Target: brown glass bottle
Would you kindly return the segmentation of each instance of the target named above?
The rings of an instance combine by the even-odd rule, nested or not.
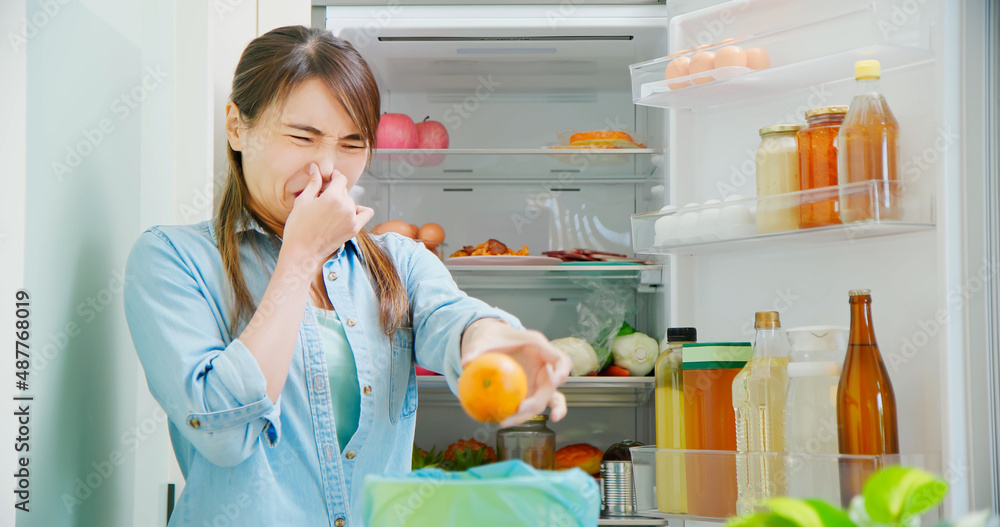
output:
[[[867,290],[851,290],[850,295],[851,317],[849,345],[837,393],[837,411],[840,454],[868,455],[899,454],[896,405],[891,382],[878,348],[872,324],[871,305],[871,292]],[[871,473],[872,463],[841,461],[841,499],[846,505],[853,496],[861,493],[864,482]]]

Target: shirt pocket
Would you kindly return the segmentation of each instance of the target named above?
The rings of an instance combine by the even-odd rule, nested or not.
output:
[[[394,334],[391,341],[390,389],[389,412],[390,421],[395,425],[399,420],[414,415],[417,405],[417,394],[415,373],[413,365],[414,349],[413,328],[401,327]]]

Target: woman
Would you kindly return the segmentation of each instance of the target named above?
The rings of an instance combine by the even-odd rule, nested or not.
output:
[[[565,399],[554,389],[565,381],[571,365],[539,332],[523,330],[515,317],[461,293],[440,261],[420,244],[393,234],[374,236],[362,229],[374,212],[355,204],[348,193],[370,160],[380,111],[379,92],[369,68],[351,45],[321,30],[285,26],[250,42],[237,65],[226,116],[230,171],[215,218],[196,225],[155,227],[142,234],[129,255],[125,301],[127,321],[152,394],[169,415],[172,445],[187,482],[169,525],[359,525],[364,475],[409,470],[417,405],[414,363],[444,374],[453,390],[463,364],[490,350],[511,354],[529,376],[529,396],[505,425],[521,422],[550,406],[553,421],[566,415]]]

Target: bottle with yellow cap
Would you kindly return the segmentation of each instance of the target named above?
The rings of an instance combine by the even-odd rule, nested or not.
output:
[[[857,91],[851,102],[838,136],[838,156],[839,184],[844,185],[866,181],[877,181],[878,197],[856,190],[842,189],[840,203],[840,220],[845,223],[869,220],[901,220],[901,182],[899,178],[898,147],[898,124],[880,90],[880,63],[876,60],[865,60],[855,63],[855,75],[857,82]]]
[[[756,336],[753,347],[753,355],[733,382],[733,402],[736,419],[737,449],[739,453],[766,452],[786,452],[785,405],[789,380],[787,370],[790,357],[790,345],[781,327],[778,313],[773,311],[755,313]],[[737,459],[737,513],[741,515],[751,513],[760,501],[771,497],[787,495],[787,479],[783,462],[777,457],[740,455]]]

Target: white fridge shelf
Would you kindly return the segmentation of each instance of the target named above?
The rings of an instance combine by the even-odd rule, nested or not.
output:
[[[722,202],[664,212],[632,215],[633,244],[636,255],[705,254],[740,251],[755,248],[766,249],[788,244],[797,246],[834,241],[852,241],[858,239],[928,230],[935,227],[933,201],[928,197],[907,193],[901,184],[868,181],[858,183],[769,196]],[[836,210],[837,223],[800,229],[800,212],[805,209],[815,210],[820,207]]]
[[[663,275],[663,266],[659,264],[617,263],[565,264],[550,266],[449,266],[449,270],[458,285],[463,288],[488,289],[513,289],[542,287],[547,288],[578,287],[581,282],[604,281],[616,281],[633,282],[638,288],[644,285],[656,286],[662,283]]]
[[[566,397],[568,405],[583,407],[633,407],[650,400],[655,384],[655,377],[570,377],[560,390]],[[417,376],[419,403],[436,406],[460,406],[457,398],[450,390],[443,376]]]
[[[599,149],[581,148],[577,149],[563,148],[513,148],[499,149],[451,148],[446,149],[378,149],[375,153],[375,157],[388,156],[415,156],[419,155],[428,156],[434,155],[457,156],[502,156],[538,155],[561,156],[584,155],[604,156],[658,154],[662,151],[650,148],[632,149]]]
[[[892,26],[894,31],[885,31],[885,24],[892,16],[892,2],[880,0],[808,23],[794,25],[697,50],[655,59],[630,66],[634,104],[663,108],[697,110],[745,102],[753,98],[853,78],[853,65],[857,60],[879,59],[883,71],[932,59],[929,25],[916,19],[902,27]],[[728,66],[689,76],[666,80],[667,67],[674,61],[687,60],[701,52],[716,52],[724,46],[738,46],[744,49],[761,48],[769,57],[770,67],[754,70],[737,66]],[[704,77],[701,84],[682,81],[694,77]]]
[[[387,182],[484,180],[517,181],[534,181],[543,180],[566,185],[582,180],[635,181],[646,181],[663,161],[663,151],[651,148],[615,149],[507,148],[450,148],[446,149],[380,149],[375,151],[369,172],[377,180]]]

